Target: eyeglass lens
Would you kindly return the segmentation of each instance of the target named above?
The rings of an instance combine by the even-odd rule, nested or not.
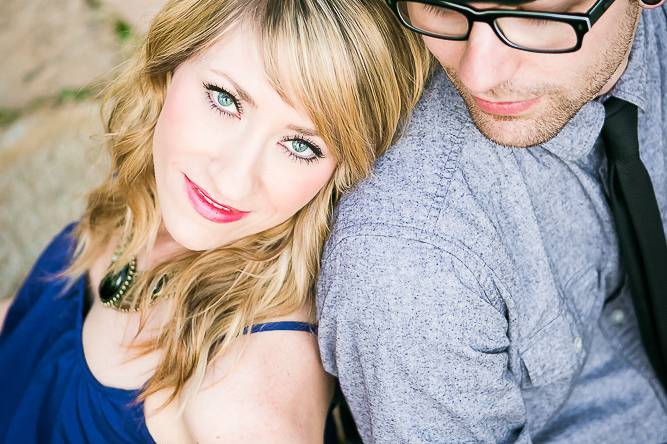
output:
[[[555,51],[566,50],[576,47],[578,38],[574,28],[568,23],[550,19],[526,17],[499,17],[494,20],[494,25],[499,33],[512,44],[521,48],[539,50]],[[463,39],[468,35],[469,21],[463,13],[451,8],[412,1],[400,1],[397,5],[402,19],[416,30],[451,39]]]

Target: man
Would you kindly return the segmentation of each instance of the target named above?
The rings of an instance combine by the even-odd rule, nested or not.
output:
[[[667,206],[667,7],[630,0],[538,0],[511,5],[435,1],[389,2],[405,25],[424,35],[424,42],[440,64],[402,137],[377,164],[373,176],[342,201],[323,258],[318,297],[320,347],[325,368],[339,379],[364,443],[556,442],[637,443],[667,442],[667,397],[660,381],[665,377],[651,331],[665,329],[645,298],[667,290],[662,285],[667,267],[643,281],[645,269],[665,266],[662,260],[647,260],[632,242],[640,238],[643,246],[663,248]],[[617,198],[614,190],[623,165],[610,150],[618,144],[615,102],[636,114],[626,121],[638,128],[639,151],[654,190],[637,192],[642,199]],[[624,229],[624,205],[653,198],[654,238]],[[649,220],[648,212],[631,216]],[[645,262],[633,262],[633,251]]]

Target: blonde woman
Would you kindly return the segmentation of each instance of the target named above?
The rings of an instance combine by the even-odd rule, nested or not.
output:
[[[333,384],[320,366],[315,335],[312,287],[335,198],[366,175],[374,159],[385,150],[419,96],[430,62],[415,37],[400,28],[382,1],[352,0],[185,0],[169,2],[155,18],[140,52],[109,89],[104,108],[112,167],[104,183],[91,193],[81,219],[58,235],[43,253],[7,313],[0,340],[0,442],[226,442],[322,443]]]

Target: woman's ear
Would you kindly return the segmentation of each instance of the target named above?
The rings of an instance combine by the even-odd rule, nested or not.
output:
[[[639,0],[639,3],[642,8],[647,9],[653,9],[658,7],[664,4],[666,0]]]

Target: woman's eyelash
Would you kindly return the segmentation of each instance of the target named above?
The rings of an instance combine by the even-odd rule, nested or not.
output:
[[[211,83],[204,83],[205,93],[208,101],[209,101],[211,108],[217,111],[222,115],[226,117],[235,115],[221,109],[215,102],[212,96],[212,93],[215,92],[224,94],[229,95],[232,99],[238,111],[239,115],[243,114],[243,108],[240,101],[236,95],[229,91],[221,87]]]
[[[313,157],[307,158],[299,156],[287,148],[285,146],[285,149],[290,156],[296,160],[303,161],[309,163],[314,162],[320,159],[325,157],[319,145],[305,136],[299,135],[293,135],[281,139],[282,142],[294,141],[298,141],[303,143],[309,146],[314,155]]]

